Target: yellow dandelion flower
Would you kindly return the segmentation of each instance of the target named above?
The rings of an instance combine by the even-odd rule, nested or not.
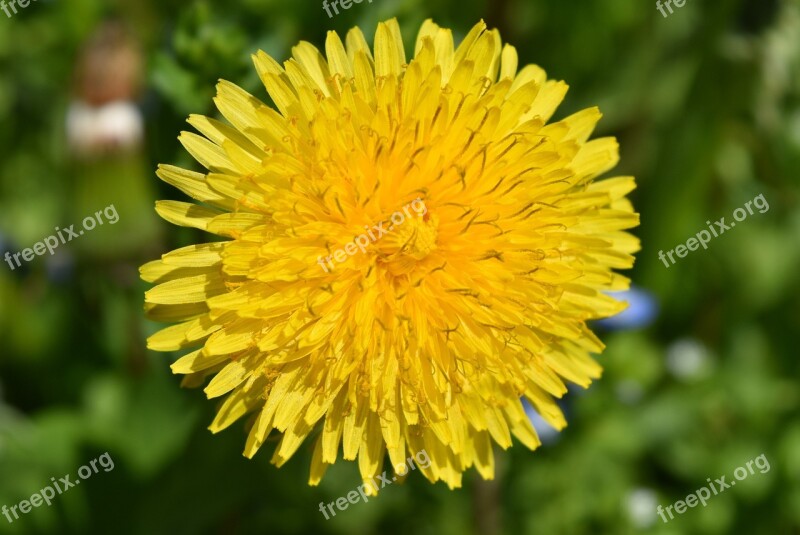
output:
[[[210,428],[215,434],[249,413],[253,415],[244,453],[251,458],[274,430],[280,437],[271,462],[282,466],[310,435],[314,441],[309,483],[315,485],[338,456],[357,462],[364,482],[380,474],[386,453],[394,467],[424,450],[432,462],[420,469],[427,479],[459,487],[464,470],[474,465],[483,478],[494,477],[493,443],[508,449],[514,437],[533,450],[540,443],[519,399],[526,397],[547,422],[560,429],[567,425],[554,399],[566,393],[565,380],[586,387],[602,370],[590,356],[604,348],[585,322],[615,314],[625,307],[603,292],[626,289],[629,281],[611,270],[631,267],[639,240],[623,231],[639,224],[627,195],[635,186],[632,176],[594,180],[618,163],[618,145],[614,138],[587,140],[601,115],[595,107],[547,125],[568,88],[563,82],[548,80],[543,69],[530,64],[518,71],[517,52],[481,21],[454,50],[452,32],[427,20],[421,27],[412,60],[407,60],[397,21],[391,20],[377,27],[373,51],[357,27],[344,40],[329,31],[323,56],[312,44],[301,42],[282,66],[263,51],[254,56],[255,66],[276,110],[233,84],[221,80],[215,102],[227,123],[195,115],[187,121],[203,135],[183,132],[179,141],[208,172],[198,173],[162,164],[157,175],[201,203],[159,201],[157,211],[166,221],[228,238],[175,250],[141,268],[142,278],[157,285],[146,293],[146,310],[153,319],[176,323],[148,339],[149,348],[160,351],[191,350],[171,366],[190,387],[204,384],[208,398],[225,397]]]

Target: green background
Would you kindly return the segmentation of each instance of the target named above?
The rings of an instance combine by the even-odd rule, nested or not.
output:
[[[11,524],[0,516],[0,533],[389,533],[446,534],[800,533],[800,362],[798,358],[800,227],[800,2],[772,0],[691,1],[664,19],[652,1],[601,0],[376,0],[355,5],[330,20],[317,0],[163,1],[38,0],[10,19],[0,13],[0,234],[18,251],[90,213],[73,202],[77,188],[99,209],[115,202],[123,228],[139,227],[145,239],[122,240],[108,225],[62,247],[56,267],[40,258],[15,271],[0,263],[0,505],[13,505],[107,450],[116,465]],[[214,437],[206,429],[216,409],[200,390],[182,389],[168,367],[176,356],[145,351],[142,340],[159,327],[142,319],[143,284],[135,280],[137,265],[175,247],[206,240],[202,235],[160,222],[152,208],[155,198],[183,199],[180,193],[161,184],[152,173],[159,162],[192,166],[176,139],[188,113],[213,113],[214,84],[223,77],[266,99],[249,57],[259,47],[282,61],[300,38],[321,46],[326,31],[361,26],[370,41],[378,21],[398,16],[409,51],[420,23],[428,17],[453,30],[458,41],[480,17],[518,49],[521,64],[535,62],[572,87],[556,118],[595,104],[605,113],[597,134],[618,136],[623,158],[615,173],[636,175],[639,189],[631,195],[643,223],[634,231],[644,242],[631,277],[658,302],[658,318],[646,329],[598,329],[608,348],[599,359],[606,372],[587,392],[571,392],[565,406],[570,427],[533,453],[518,445],[497,455],[497,479],[485,483],[471,470],[461,490],[430,484],[417,474],[326,522],[317,505],[345,495],[360,483],[355,463],[338,463],[316,489],[306,486],[311,449],[305,447],[281,470],[269,465],[270,445],[249,462],[240,455],[246,438],[243,422]],[[98,23],[110,14],[125,20],[141,42],[146,64],[141,104],[146,120],[146,147],[127,161],[76,166],[67,147],[64,124],[78,51]],[[657,259],[658,250],[669,250],[761,193],[771,206],[668,269]],[[656,504],[667,505],[764,453],[772,466],[666,524],[654,513]]]

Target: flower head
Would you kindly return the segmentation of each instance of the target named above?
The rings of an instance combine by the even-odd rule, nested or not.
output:
[[[547,79],[544,70],[531,64],[518,71],[516,51],[480,22],[454,51],[452,32],[427,21],[422,25],[411,61],[406,56],[397,22],[379,23],[372,51],[358,28],[349,31],[344,44],[336,33],[327,34],[325,58],[312,44],[301,42],[283,66],[261,51],[253,59],[276,110],[234,85],[222,80],[215,103],[229,124],[196,115],[188,120],[203,136],[183,132],[180,142],[208,171],[199,173],[162,165],[157,175],[203,204],[161,201],[156,209],[165,220],[228,238],[175,250],[142,267],[143,279],[159,284],[146,293],[146,308],[153,318],[178,323],[149,338],[150,348],[163,351],[192,350],[172,366],[192,386],[214,376],[204,390],[210,398],[226,396],[210,429],[217,433],[248,413],[254,414],[244,454],[252,457],[273,431],[282,435],[271,460],[280,467],[307,438],[314,441],[310,482],[315,485],[338,456],[356,460],[365,482],[381,472],[386,452],[394,467],[423,449],[432,461],[422,472],[428,479],[459,487],[463,471],[474,465],[484,478],[493,477],[493,441],[506,449],[514,437],[533,450],[540,442],[519,399],[524,395],[547,422],[560,430],[566,423],[554,399],[566,392],[565,381],[587,386],[602,371],[589,355],[603,348],[585,322],[617,313],[625,306],[602,292],[627,288],[629,281],[611,270],[630,267],[639,241],[624,231],[639,222],[626,196],[635,186],[631,176],[594,181],[618,162],[618,147],[613,137],[587,141],[601,114],[594,107],[547,125],[568,87]]]

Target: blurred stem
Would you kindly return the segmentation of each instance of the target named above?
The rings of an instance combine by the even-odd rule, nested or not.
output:
[[[501,527],[501,520],[500,513],[501,509],[500,490],[501,477],[502,471],[498,468],[500,458],[496,454],[495,478],[492,480],[477,479],[473,491],[473,508],[475,519],[476,533],[479,535],[498,535],[502,532]]]
[[[508,35],[511,33],[507,27],[505,14],[509,11],[508,0],[496,0],[489,3],[485,18],[488,26],[497,28],[500,31],[501,35]]]

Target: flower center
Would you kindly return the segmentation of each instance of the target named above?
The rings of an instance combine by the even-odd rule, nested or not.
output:
[[[381,259],[394,275],[402,275],[408,273],[416,266],[417,262],[422,260],[437,247],[438,229],[439,218],[434,214],[426,213],[423,217],[415,214],[405,220],[400,224],[391,224],[391,229],[379,244],[380,255]]]
[[[436,247],[438,218],[433,219],[427,214],[422,217],[414,217],[405,220],[403,224],[394,228],[393,232],[396,233],[396,242],[400,248],[399,253],[413,258],[417,260],[422,260]]]

